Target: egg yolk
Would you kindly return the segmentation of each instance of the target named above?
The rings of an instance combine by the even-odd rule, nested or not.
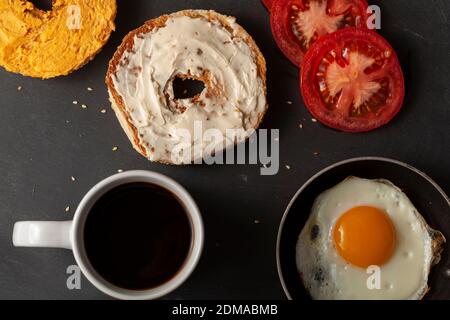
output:
[[[380,266],[387,262],[393,253],[396,245],[396,239],[395,228],[392,221],[384,211],[377,208],[366,206],[359,206],[351,209],[346,212],[339,218],[334,227],[333,236],[334,243],[337,250],[341,257],[351,264],[359,267],[366,268],[372,265]]]

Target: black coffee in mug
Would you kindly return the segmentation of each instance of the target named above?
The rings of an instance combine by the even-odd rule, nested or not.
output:
[[[122,288],[134,290],[144,290],[158,286],[172,279],[182,267],[191,249],[192,241],[192,233],[191,222],[185,208],[173,193],[160,186],[148,183],[131,183],[116,187],[106,193],[95,203],[87,217],[85,224],[84,235],[85,249],[89,260],[96,272],[110,283]]]

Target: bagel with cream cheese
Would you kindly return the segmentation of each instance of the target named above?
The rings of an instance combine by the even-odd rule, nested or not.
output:
[[[207,151],[211,144],[204,139],[200,139],[194,127],[200,127],[203,133],[212,128],[216,135],[222,136],[213,150],[222,150],[244,141],[257,129],[267,109],[266,94],[266,64],[263,56],[251,36],[231,17],[222,15],[213,11],[199,10],[186,10],[166,15],[147,21],[144,25],[128,34],[110,62],[106,80],[112,105],[122,127],[136,150],[151,161],[173,164],[186,164],[210,156]],[[205,88],[199,95],[184,99],[175,99],[173,87],[173,80],[178,77],[184,79],[188,78],[204,82]],[[190,147],[191,153],[186,153],[182,145]],[[228,134],[229,130],[235,132],[231,138]]]
[[[32,77],[43,78],[50,78],[68,74],[81,67],[93,58],[101,49],[107,41],[115,27],[114,22],[117,9],[115,0],[52,0],[52,10],[47,11],[37,8],[32,2],[24,0],[0,0],[0,65],[9,71]]]

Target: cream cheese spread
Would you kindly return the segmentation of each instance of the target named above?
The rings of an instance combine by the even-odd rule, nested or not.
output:
[[[233,17],[227,18],[230,27],[225,27],[217,21],[209,20],[204,17],[170,16],[163,27],[156,28],[149,32],[135,35],[132,49],[124,52],[112,78],[115,89],[123,100],[131,123],[137,130],[140,144],[144,148],[150,160],[180,164],[186,161],[186,153],[180,152],[181,146],[189,146],[193,152],[188,157],[189,163],[204,156],[210,142],[194,130],[201,128],[203,133],[210,129],[217,129],[221,134],[221,141],[215,141],[223,145],[222,149],[243,141],[255,130],[267,108],[264,82],[259,73],[254,51],[244,39],[238,35],[239,28]],[[206,87],[197,98],[175,99],[172,83],[176,76],[188,77],[204,81]],[[226,132],[231,129],[238,132],[232,140]]]

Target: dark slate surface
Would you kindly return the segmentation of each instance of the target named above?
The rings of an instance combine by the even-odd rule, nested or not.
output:
[[[27,78],[0,70],[0,176],[0,298],[53,299],[107,299],[83,278],[81,290],[69,291],[66,287],[66,268],[75,263],[71,252],[57,249],[31,249],[13,248],[11,243],[12,227],[16,220],[69,220],[77,204],[87,190],[97,182],[120,169],[149,169],[169,175],[184,185],[198,202],[203,214],[206,230],[206,244],[201,262],[191,278],[178,290],[167,297],[177,299],[218,298],[284,299],[276,271],[275,248],[278,223],[288,202],[300,185],[321,168],[337,161],[356,156],[373,155],[389,157],[407,162],[425,171],[447,191],[450,186],[449,112],[450,103],[450,4],[445,0],[418,0],[372,1],[382,7],[383,19],[381,32],[397,50],[407,78],[407,97],[402,112],[386,127],[371,133],[354,135],[336,132],[311,121],[299,95],[297,70],[278,50],[271,36],[267,12],[258,0],[246,1],[217,0],[137,1],[118,0],[117,31],[96,59],[70,76],[45,81]],[[253,35],[268,61],[268,86],[270,107],[262,128],[280,128],[281,166],[279,174],[271,177],[259,176],[259,165],[171,167],[148,162],[133,150],[109,107],[104,81],[108,61],[125,34],[148,19],[186,8],[208,8],[237,17],[239,23]],[[86,111],[72,104],[73,99],[90,106]],[[111,152],[112,146],[119,146],[119,152]],[[101,108],[109,108],[106,115],[100,113]],[[64,211],[69,204],[71,208],[69,214]],[[92,87],[95,91],[87,92],[86,87]],[[75,176],[77,180],[73,183],[69,176]]]

